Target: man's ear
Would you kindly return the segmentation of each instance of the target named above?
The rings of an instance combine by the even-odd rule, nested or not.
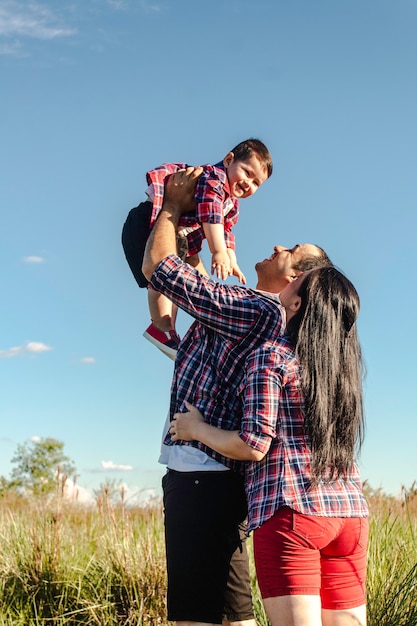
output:
[[[293,301],[289,307],[291,311],[292,311],[294,315],[297,313],[300,308],[301,304],[301,297],[297,296],[297,298]]]
[[[291,282],[295,280],[300,277],[303,273],[302,271],[294,269],[292,269],[292,273],[288,275],[288,282]]]
[[[223,160],[223,164],[226,168],[230,166],[234,159],[234,154],[233,152],[229,152],[224,158]]]
[[[288,284],[292,282],[297,279],[299,275],[296,275],[292,273],[290,274],[286,274],[284,277],[284,279],[286,282]]]

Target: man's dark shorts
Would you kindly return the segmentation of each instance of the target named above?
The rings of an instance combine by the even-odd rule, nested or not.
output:
[[[231,621],[248,620],[254,617],[252,603],[248,559],[242,530],[247,511],[247,506],[242,477],[233,471],[209,472],[177,472],[169,470],[163,479],[166,547],[168,582],[168,620],[173,621],[194,621],[220,624],[224,615]]]

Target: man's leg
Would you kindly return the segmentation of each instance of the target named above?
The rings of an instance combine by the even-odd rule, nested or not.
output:
[[[246,531],[246,520],[239,525],[239,531],[240,543],[234,552],[231,559],[227,587],[225,594],[225,600],[223,626],[257,626],[254,617],[248,555],[246,543],[247,538]]]
[[[231,555],[239,544],[238,523],[243,520],[246,514],[246,502],[241,497],[242,478],[233,472],[174,472],[170,470],[163,478],[165,518],[165,528],[168,586],[167,602],[168,608],[168,619],[184,626],[188,623],[221,624],[224,604],[224,594],[227,583]]]
[[[222,626],[221,624],[217,624],[205,622],[185,621],[176,621],[176,626]]]

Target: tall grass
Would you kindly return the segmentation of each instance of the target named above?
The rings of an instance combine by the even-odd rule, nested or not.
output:
[[[93,508],[85,508],[56,499],[52,502],[24,500],[5,496],[0,502],[0,626],[124,625],[128,626],[167,625],[165,601],[166,584],[162,512],[160,506],[152,509],[128,509],[123,504],[112,506],[106,500]],[[404,493],[401,501],[369,489],[368,497],[372,514],[369,553],[368,582],[368,626],[417,626],[417,496],[414,490]],[[251,548],[249,541],[256,615],[260,626],[268,625],[256,585]]]
[[[373,493],[369,497],[371,509],[370,528],[370,538],[368,554],[368,582],[368,626],[417,626],[417,495],[414,484],[410,491],[403,489],[403,497],[400,501],[385,496],[379,492]]]
[[[0,517],[0,537],[2,553],[0,559],[0,624],[48,624],[60,626],[66,624],[117,625],[164,624],[166,588],[162,514],[160,509],[147,510],[105,506],[94,510],[61,503],[57,506],[44,503],[3,502]]]

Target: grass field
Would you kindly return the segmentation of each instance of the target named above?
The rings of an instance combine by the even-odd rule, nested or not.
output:
[[[160,506],[150,509],[130,508],[101,501],[98,506],[87,508],[57,498],[52,501],[28,501],[7,494],[0,501],[0,526],[1,546],[0,569],[0,626],[69,625],[167,625],[165,607],[166,586],[162,512]],[[403,490],[402,499],[391,498],[378,491],[366,490],[371,512],[371,526],[368,573],[368,626],[417,626],[417,493],[414,485],[410,490]],[[260,626],[268,625],[253,575],[253,583],[257,618]]]

